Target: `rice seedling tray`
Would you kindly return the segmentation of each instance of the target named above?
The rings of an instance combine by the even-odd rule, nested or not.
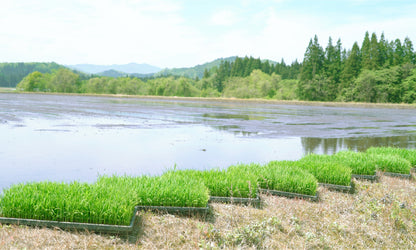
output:
[[[210,196],[209,203],[215,202],[222,203],[240,204],[245,205],[251,205],[255,207],[261,207],[261,199],[259,195],[258,194],[256,198],[248,198],[230,197],[226,197]]]
[[[337,191],[347,193],[354,193],[355,190],[353,182],[351,182],[350,186],[339,185],[323,183],[319,183],[319,186],[321,186],[333,191]]]
[[[264,189],[259,190],[263,193],[271,194],[272,195],[285,197],[290,198],[296,198],[308,200],[316,202],[320,201],[319,200],[319,194],[317,191],[316,193],[313,197],[313,195],[308,195],[296,193],[280,191],[276,190]]]
[[[137,206],[137,209],[143,211],[148,211],[158,213],[165,213],[179,215],[184,215],[188,216],[197,215],[205,215],[209,213],[210,209],[211,208],[207,205],[206,207],[183,207],[163,206]]]
[[[412,175],[410,173],[408,174],[393,173],[391,172],[384,172],[382,173],[386,176],[392,177],[396,177],[406,179],[411,179],[412,177]]]
[[[30,219],[14,218],[0,217],[0,224],[18,225],[22,225],[36,227],[59,228],[65,230],[82,230],[96,233],[111,234],[121,235],[131,237],[136,237],[139,231],[139,224],[138,207],[135,207],[133,215],[129,225],[128,226],[122,225],[98,224],[86,223],[70,222],[58,221],[42,220]]]
[[[380,178],[376,175],[366,175],[356,174],[352,174],[352,176],[351,177],[356,179],[363,180],[368,180],[372,182],[377,182],[379,179]]]

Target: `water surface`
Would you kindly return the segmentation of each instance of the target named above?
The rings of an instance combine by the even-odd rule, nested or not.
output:
[[[40,180],[69,181],[75,180],[92,182],[101,174],[159,174],[175,165],[180,168],[207,169],[217,167],[223,168],[234,164],[255,162],[264,163],[273,160],[295,160],[310,152],[331,154],[343,149],[364,150],[371,146],[396,146],[408,148],[416,148],[416,118],[414,109],[327,107],[296,105],[283,105],[275,103],[253,103],[221,101],[145,98],[134,98],[0,93],[0,165],[1,169],[0,182],[0,190],[15,183]]]

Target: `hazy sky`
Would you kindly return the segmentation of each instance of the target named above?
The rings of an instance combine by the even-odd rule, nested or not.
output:
[[[146,63],[161,67],[186,67],[204,63],[220,57],[237,56],[250,56],[279,61],[283,58],[288,64],[296,59],[301,60],[310,39],[317,33],[321,46],[326,47],[330,35],[335,42],[340,37],[344,47],[350,49],[354,41],[362,42],[365,31],[376,32],[378,36],[384,31],[387,40],[402,39],[407,36],[416,44],[416,0],[296,0],[210,0],[206,1],[190,0],[1,0],[0,9],[0,62],[54,61],[63,64],[91,63],[96,64],[122,64],[131,62]]]

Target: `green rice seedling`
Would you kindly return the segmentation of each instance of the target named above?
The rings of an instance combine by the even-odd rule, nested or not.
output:
[[[195,207],[207,207],[209,196],[208,190],[203,183],[188,178],[167,174],[159,177],[141,176],[143,177],[116,176],[108,177],[102,176],[93,184],[80,183],[76,182],[70,183],[41,182],[15,185],[4,191],[0,201],[1,216],[19,218],[74,222],[104,224],[129,225],[135,205]]]
[[[333,159],[333,160],[351,168],[352,170],[352,174],[361,175],[375,175],[377,168],[377,163],[375,158],[368,154],[360,152],[350,151],[341,151],[333,155],[328,158]]]
[[[100,188],[94,185],[76,182],[69,183],[45,182],[33,182],[35,183],[19,184],[15,185],[5,190],[1,199],[0,204],[2,216],[16,218],[76,222],[86,223],[107,224],[128,225],[131,219],[134,207],[133,203],[124,200],[122,194],[118,193],[114,190]]]
[[[317,185],[318,187],[317,179],[310,173],[296,166],[293,162],[287,161],[273,161],[265,165],[253,164],[242,164],[230,167],[231,168],[235,168],[242,169],[248,172],[252,173],[256,176],[260,186],[263,189],[275,190],[279,191],[310,195],[316,195]]]
[[[340,185],[349,186],[351,183],[351,176],[352,172],[351,168],[347,167],[343,163],[334,161],[332,157],[328,155],[323,155],[311,154],[304,157],[298,161],[291,163],[309,172],[315,176],[320,183]]]
[[[263,176],[265,183],[260,184],[268,189],[289,192],[310,195],[316,195],[318,183],[317,179],[310,173],[304,170],[299,167],[288,161],[274,161],[269,163],[263,167],[264,171]]]
[[[178,175],[181,176],[185,176],[202,181],[209,190],[211,196],[228,197],[253,198],[257,197],[258,185],[256,176],[240,169],[235,169],[231,168],[222,170],[218,169],[204,170],[206,171],[192,170],[170,171],[166,174]]]
[[[124,194],[125,198],[136,205],[147,206],[164,206],[187,207],[206,207],[208,202],[209,196],[208,190],[203,183],[197,181],[186,176],[180,176],[169,173],[163,174],[165,175],[152,177],[148,176],[133,177],[129,176],[102,176],[97,180],[96,184],[111,189],[115,189]]]
[[[398,156],[409,161],[410,165],[411,165],[408,172],[406,166],[402,171],[404,172],[397,172],[400,173],[409,173],[410,169],[412,166],[416,166],[416,150],[412,149],[408,149],[389,147],[372,147],[366,150],[368,154],[389,155]]]

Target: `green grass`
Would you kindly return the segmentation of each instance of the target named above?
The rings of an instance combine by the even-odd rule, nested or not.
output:
[[[230,167],[231,168],[243,169],[248,172],[252,173],[256,176],[260,186],[263,189],[275,190],[280,191],[289,192],[308,195],[316,195],[317,186],[318,184],[316,179],[313,175],[306,171],[296,166],[292,163],[288,161],[274,161],[265,165],[253,164],[242,164]]]
[[[206,207],[209,199],[209,193],[207,188],[200,182],[187,176],[178,176],[171,172],[168,172],[163,175],[154,177],[144,176],[137,177],[125,176],[100,176],[96,183],[108,189],[117,189],[124,198],[124,199],[133,201],[134,205],[149,206],[164,206],[187,207]]]
[[[369,152],[371,153],[367,153],[373,157],[375,162],[376,162],[377,170],[384,172],[398,173],[403,174],[409,174],[411,169],[411,163],[407,160],[403,158],[398,155],[390,154],[378,154]]]
[[[351,168],[342,163],[334,161],[332,157],[328,155],[323,155],[311,154],[304,157],[298,161],[290,163],[301,168],[309,172],[317,178],[318,182],[322,183],[340,185],[349,186],[351,182],[351,176],[352,172]]]
[[[177,176],[182,176],[197,180],[204,184],[209,190],[210,196],[227,197],[254,198],[257,197],[258,189],[258,185],[256,176],[241,169],[235,168],[223,169],[225,170],[215,169],[202,171],[196,170],[173,170],[166,173]]]
[[[203,183],[184,177],[168,174],[157,177],[143,176],[139,177],[121,176],[102,176],[93,184],[74,182],[69,184],[53,182],[40,182],[15,185],[5,190],[0,200],[0,216],[6,217],[87,223],[125,225],[129,225],[135,205],[155,206],[202,207],[206,207],[209,199],[208,190]]]
[[[130,201],[121,198],[119,191],[102,188],[100,186],[77,182],[73,182],[69,184],[52,182],[36,182],[38,183],[17,184],[5,190],[0,200],[1,216],[15,218],[61,221],[103,224],[110,224],[129,225],[133,213],[134,204]]]
[[[393,147],[372,147],[366,150],[367,153],[375,154],[390,155],[396,155],[401,157],[409,161],[412,166],[416,166],[416,150],[414,149],[395,148]]]
[[[333,160],[351,168],[352,170],[352,174],[361,175],[375,175],[377,168],[377,159],[373,156],[365,153],[352,151],[341,151],[332,156],[330,156]]]
[[[349,186],[351,182],[351,173],[358,174],[373,175],[376,170],[397,173],[408,174],[412,165],[416,164],[416,150],[393,148],[369,148],[366,153],[359,153],[351,151],[343,151],[331,156],[311,154],[304,157],[298,161],[274,161],[265,165],[255,164],[239,164],[223,170],[217,169],[203,171],[193,170],[170,170],[160,176],[141,176],[137,177],[127,176],[100,176],[96,182],[92,184],[80,183],[38,182],[14,185],[4,190],[0,197],[0,216],[4,217],[105,224],[128,225],[135,205],[152,206],[200,207],[206,207],[210,196],[252,198],[257,196],[259,187],[266,189],[312,195],[316,194],[317,182]]]

